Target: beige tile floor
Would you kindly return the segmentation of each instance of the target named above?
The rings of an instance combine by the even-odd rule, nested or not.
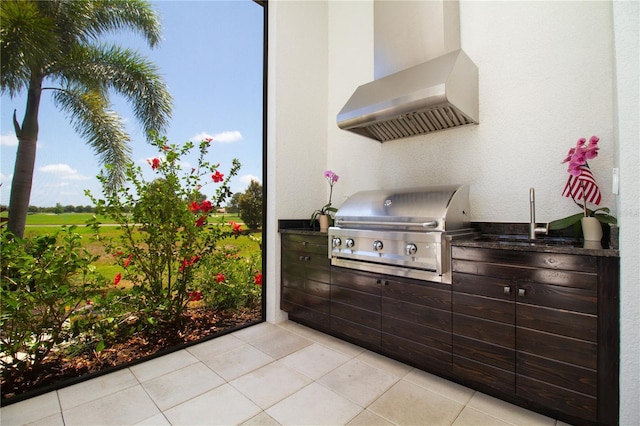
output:
[[[292,322],[276,324],[262,323],[135,366],[1,408],[0,423],[4,425],[307,425],[556,425],[555,420],[504,402]]]

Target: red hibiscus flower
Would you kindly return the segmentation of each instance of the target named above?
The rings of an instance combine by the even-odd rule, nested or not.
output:
[[[202,292],[200,291],[194,291],[189,293],[189,300],[193,302],[196,301],[202,300],[203,296]]]
[[[151,166],[153,170],[156,170],[159,166],[161,162],[160,158],[156,157],[155,157],[151,159],[147,159],[147,161]]]
[[[188,265],[189,267],[189,261],[186,259],[184,259],[181,265],[179,270],[181,273],[185,270]]]
[[[220,182],[222,182],[224,179],[224,174],[223,174],[216,170],[214,174],[211,176],[213,181],[217,183]]]
[[[196,202],[191,202],[189,206],[190,211],[194,213],[199,211],[200,209],[200,205]]]
[[[205,213],[206,213],[210,212],[213,208],[212,203],[208,200],[204,200],[200,205],[200,209]]]
[[[123,265],[126,269],[129,265],[132,259],[132,254],[130,254],[127,259],[126,258]]]
[[[196,222],[196,226],[199,227],[203,226],[204,223],[207,217],[205,216],[201,216]]]
[[[261,273],[257,273],[254,277],[254,284],[260,286],[262,286],[262,282],[263,278]]]
[[[121,273],[118,273],[114,278],[114,286],[117,286],[121,280],[122,278],[122,277]]]
[[[238,234],[241,233],[242,229],[242,225],[237,223],[233,221],[229,221],[229,223],[233,228],[233,232],[234,234]]]
[[[216,276],[216,280],[219,284],[220,283],[224,281],[225,281],[226,277],[221,273],[217,273]]]

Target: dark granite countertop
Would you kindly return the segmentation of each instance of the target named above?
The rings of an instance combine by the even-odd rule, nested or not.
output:
[[[539,238],[535,240],[530,240],[526,238],[513,238],[503,235],[495,235],[479,234],[478,236],[465,239],[452,240],[452,246],[481,248],[505,250],[518,251],[538,252],[562,254],[582,255],[604,257],[619,257],[619,251],[615,249],[603,248],[596,243],[595,247],[588,242],[586,244],[580,240],[569,240],[549,239]]]

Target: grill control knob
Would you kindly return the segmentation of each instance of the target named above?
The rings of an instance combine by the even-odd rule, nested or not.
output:
[[[350,239],[347,239],[345,243],[346,243],[347,248],[353,248],[355,244],[355,241],[353,239],[349,238]]]
[[[383,249],[383,245],[382,241],[376,240],[373,244],[373,250],[375,251],[379,251]]]
[[[408,243],[405,248],[405,252],[407,256],[411,256],[415,254],[417,251],[417,246],[413,243]]]
[[[334,237],[332,240],[332,246],[335,248],[339,247],[342,243],[340,238],[338,237]]]

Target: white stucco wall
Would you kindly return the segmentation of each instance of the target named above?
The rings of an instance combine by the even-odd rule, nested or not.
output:
[[[640,424],[640,328],[640,79],[640,3],[636,1],[614,1],[613,10],[616,81],[615,92],[615,136],[618,143],[618,149],[616,153],[616,164],[620,166],[621,175],[620,194],[618,206],[618,216],[620,229],[621,277],[620,299],[621,321],[620,387],[621,391],[620,418],[620,425]]]
[[[267,203],[268,207],[268,321],[277,321],[285,316],[279,312],[279,238],[276,232],[278,219],[305,218],[327,201],[328,187],[321,173],[328,168],[341,175],[332,199],[337,206],[355,191],[374,188],[443,183],[470,183],[473,221],[528,222],[528,189],[536,188],[537,221],[545,222],[577,212],[576,206],[560,195],[568,174],[560,162],[579,137],[600,136],[600,155],[590,163],[603,193],[603,201],[620,219],[621,282],[621,424],[640,424],[639,403],[640,366],[636,354],[640,351],[639,240],[639,188],[640,150],[638,126],[638,3],[634,1],[534,2],[503,2],[463,1],[460,6],[462,47],[480,69],[480,124],[382,144],[338,129],[334,117],[357,86],[373,79],[373,3],[367,0],[357,1],[271,1],[269,8],[269,86]],[[620,167],[620,196],[611,194],[611,168]]]

